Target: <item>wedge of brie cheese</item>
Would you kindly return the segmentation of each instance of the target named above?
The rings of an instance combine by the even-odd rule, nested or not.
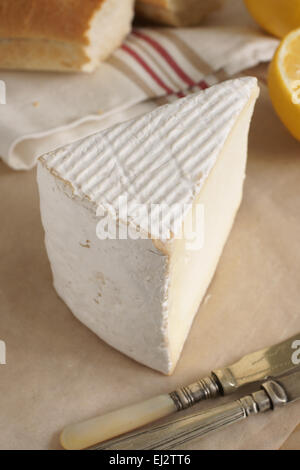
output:
[[[52,269],[55,288],[77,318],[110,345],[134,359],[166,374],[172,374],[197,311],[212,278],[241,201],[247,156],[247,144],[250,121],[258,94],[256,78],[241,78],[228,81],[159,108],[137,119],[120,124],[40,157],[38,168],[38,179],[42,219],[45,231],[46,246]],[[204,221],[200,238],[194,232],[194,222],[200,206],[204,208]],[[106,240],[100,228],[106,226],[127,229],[127,236],[120,237],[110,228]],[[198,239],[203,237],[205,243],[200,247]]]

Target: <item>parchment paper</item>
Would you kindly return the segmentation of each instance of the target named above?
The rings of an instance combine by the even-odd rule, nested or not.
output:
[[[300,146],[287,132],[273,112],[266,90],[263,86],[251,129],[249,159],[243,203],[205,302],[200,308],[176,371],[172,377],[167,377],[138,364],[109,347],[76,320],[54,291],[43,239],[35,172],[15,172],[0,163],[0,339],[7,343],[7,364],[0,367],[0,449],[59,449],[58,434],[66,424],[94,416],[192,382],[212,369],[225,365],[252,351],[280,341],[300,331],[300,251],[298,246],[300,237],[300,198],[299,193],[300,171]],[[282,410],[253,418],[188,445],[188,449],[278,449],[300,421],[300,402]]]

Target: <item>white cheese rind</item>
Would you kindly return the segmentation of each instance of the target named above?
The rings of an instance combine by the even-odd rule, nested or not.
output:
[[[70,197],[69,189],[63,182],[56,178],[42,165],[38,165],[38,177],[42,220],[45,231],[45,242],[53,274],[55,290],[78,319],[109,344],[136,360],[162,371],[167,371],[170,367],[167,340],[167,318],[162,312],[166,294],[165,289],[166,257],[155,248],[151,240],[99,240],[96,235],[97,220],[93,205],[88,201]]]
[[[233,80],[149,114],[136,121],[120,125],[42,157],[38,166],[38,180],[40,192],[42,218],[46,236],[46,245],[53,272],[55,289],[77,318],[113,347],[142,363],[167,374],[173,371],[200,303],[211,280],[241,200],[247,153],[247,141],[249,126],[258,90],[255,78]],[[100,206],[109,212],[109,204],[113,205],[119,195],[126,196],[134,204],[142,201],[148,205],[154,202],[193,203],[193,211],[199,202],[205,206],[205,243],[203,250],[189,251],[185,240],[170,239],[161,241],[153,240],[99,240],[96,235],[97,210]],[[186,225],[191,213],[178,216],[178,228]],[[187,153],[178,166],[178,151],[183,141]],[[128,138],[140,156],[130,153],[126,145]],[[162,169],[149,175],[154,161]],[[125,185],[124,174],[130,177],[131,185]],[[191,123],[186,123],[191,113],[193,117]],[[147,184],[151,186],[153,192],[148,192]]]
[[[171,227],[173,233],[180,229],[185,215],[181,208],[192,203],[199,192],[215,163],[233,126],[249,99],[258,82],[255,78],[241,78],[221,83],[206,90],[155,110],[138,119],[125,122],[49,153],[43,159],[46,166],[60,177],[71,184],[75,195],[88,198],[99,206],[108,210],[112,207],[118,212],[119,198],[127,197],[129,210],[133,213],[137,204],[149,205],[153,204],[168,205],[170,210],[164,212],[162,221],[165,227],[172,215],[176,222],[176,227]],[[148,231],[148,219],[137,216],[132,223]],[[154,223],[149,234],[156,238],[164,238],[157,228]]]

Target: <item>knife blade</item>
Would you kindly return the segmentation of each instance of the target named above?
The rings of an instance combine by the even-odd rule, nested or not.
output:
[[[232,365],[212,372],[216,376],[222,387],[224,396],[234,392],[241,387],[250,383],[259,382],[268,377],[279,377],[288,373],[296,369],[300,362],[296,363],[293,359],[293,354],[297,346],[300,350],[300,332],[294,336],[280,343],[264,349],[248,354]]]
[[[144,402],[120,409],[84,422],[72,424],[66,427],[61,434],[61,443],[64,448],[70,450],[84,449],[98,443],[141,427],[149,423],[172,414],[176,412],[190,407],[200,401],[215,398],[222,395],[228,395],[235,392],[246,384],[263,381],[268,377],[279,377],[295,370],[298,364],[293,359],[297,344],[300,352],[300,332],[294,336],[276,345],[248,354],[230,366],[212,371],[211,375],[201,379],[191,385],[180,388],[168,394],[158,396]]]

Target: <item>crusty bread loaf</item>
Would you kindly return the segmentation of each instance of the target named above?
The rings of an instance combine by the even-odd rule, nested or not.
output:
[[[136,10],[139,15],[152,21],[157,23],[175,26],[190,26],[199,24],[205,16],[208,13],[222,6],[224,0],[137,0],[136,5]]]
[[[119,46],[130,30],[134,7],[134,0],[0,0],[0,69],[17,69],[63,71],[92,71]]]

